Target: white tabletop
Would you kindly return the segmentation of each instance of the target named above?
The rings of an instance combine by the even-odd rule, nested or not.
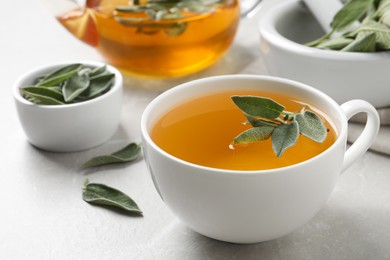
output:
[[[390,157],[368,152],[341,176],[335,189],[325,206],[309,223],[292,233],[277,240],[251,245],[237,245],[213,240],[202,236],[185,227],[167,209],[155,190],[143,159],[121,166],[112,166],[86,171],[79,170],[80,164],[95,155],[112,152],[130,142],[140,142],[140,117],[145,106],[164,89],[187,80],[211,75],[247,72],[249,65],[251,73],[266,74],[259,52],[256,24],[261,13],[251,19],[242,22],[233,47],[219,63],[207,71],[180,80],[155,80],[127,79],[121,125],[114,137],[105,144],[90,150],[74,153],[50,153],[35,148],[28,143],[18,121],[11,92],[12,83],[22,74],[38,66],[53,62],[76,59],[93,60],[103,60],[95,50],[77,40],[62,28],[39,0],[22,0],[18,1],[2,1],[0,21],[0,85],[3,93],[0,97],[1,130],[0,197],[0,259],[390,259]],[[81,189],[86,178],[93,182],[100,182],[117,188],[132,196],[144,212],[144,217],[134,217],[87,204],[81,199]],[[268,1],[262,11],[266,11]]]

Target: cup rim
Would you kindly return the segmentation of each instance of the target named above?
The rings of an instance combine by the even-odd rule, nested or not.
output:
[[[279,77],[260,75],[240,74],[238,75],[227,75],[207,77],[187,82],[179,85],[164,92],[151,101],[145,109],[141,118],[141,133],[143,138],[143,142],[147,142],[155,151],[175,162],[181,164],[211,173],[240,174],[248,175],[265,174],[279,172],[288,169],[294,169],[326,155],[338,147],[343,140],[342,136],[346,136],[347,132],[347,119],[345,115],[342,111],[339,104],[326,94],[312,87],[300,82]],[[227,81],[231,79],[270,81],[289,85],[312,92],[315,95],[324,100],[333,107],[341,119],[340,122],[340,131],[337,132],[337,137],[334,143],[324,151],[317,155],[299,163],[287,166],[272,169],[258,170],[236,170],[215,168],[201,165],[186,161],[170,154],[159,147],[152,139],[148,130],[149,116],[158,104],[168,97],[178,92],[184,91],[189,88],[191,88],[195,85],[215,81]],[[173,107],[179,103],[176,103],[170,107]],[[202,94],[197,95],[202,97]]]
[[[341,60],[348,60],[371,61],[387,59],[390,54],[386,52],[365,53],[355,52],[344,52],[314,48],[300,44],[291,40],[280,34],[276,28],[276,23],[285,16],[287,12],[297,6],[302,2],[299,0],[286,0],[281,2],[270,8],[258,22],[257,28],[260,36],[279,48],[287,51],[296,53],[314,58],[322,59]]]
[[[68,109],[72,108],[96,103],[103,99],[107,98],[122,87],[123,83],[123,77],[119,70],[109,64],[103,62],[83,60],[68,60],[70,61],[56,62],[50,63],[43,65],[37,67],[22,74],[14,83],[12,87],[13,96],[16,101],[24,105],[38,107],[42,109],[50,109],[54,110],[59,109]],[[98,67],[106,65],[107,70],[114,74],[115,74],[115,81],[110,90],[103,94],[94,98],[84,101],[75,103],[59,105],[40,105],[29,101],[22,96],[19,90],[24,85],[29,81],[35,76],[35,78],[41,74],[53,69],[63,66],[69,65],[74,63],[78,63],[87,66],[94,67]]]

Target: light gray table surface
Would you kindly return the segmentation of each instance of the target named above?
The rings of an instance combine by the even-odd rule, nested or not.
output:
[[[390,157],[368,152],[341,176],[329,200],[319,213],[307,224],[287,236],[271,241],[250,245],[238,245],[213,240],[202,236],[187,228],[177,220],[165,206],[155,190],[143,159],[124,166],[114,166],[86,171],[79,170],[80,164],[93,156],[111,152],[131,141],[140,142],[140,118],[143,110],[150,101],[165,89],[185,81],[206,76],[247,72],[261,74],[268,74],[262,64],[258,47],[257,20],[274,1],[267,1],[261,11],[251,19],[242,21],[234,45],[223,59],[210,69],[186,78],[171,80],[151,80],[131,78],[126,78],[125,95],[120,127],[110,141],[96,148],[76,153],[53,153],[36,149],[28,143],[17,118],[10,87],[20,75],[40,65],[66,60],[103,60],[95,50],[79,42],[62,28],[39,0],[21,0],[17,1],[2,1],[0,21],[0,85],[3,93],[0,97],[1,133],[0,151],[1,155],[0,174],[0,259],[390,259]],[[86,178],[93,182],[100,182],[121,189],[135,199],[144,212],[144,217],[133,217],[86,204],[81,197],[81,189]]]

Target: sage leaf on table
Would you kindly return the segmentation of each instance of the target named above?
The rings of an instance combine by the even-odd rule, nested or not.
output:
[[[47,74],[37,78],[34,85],[23,87],[20,90],[23,97],[32,102],[41,105],[62,105],[86,101],[101,95],[108,91],[113,86],[115,79],[115,75],[107,71],[106,65],[96,68],[92,68],[79,64],[70,64],[57,69]]]
[[[316,40],[306,44],[307,46],[320,48],[323,49],[336,50],[346,52],[377,52],[390,50],[390,0],[349,0],[335,15],[331,23],[332,31],[328,33]],[[343,31],[343,35],[336,39],[332,39],[331,37],[335,31]],[[358,21],[359,26],[356,29],[349,26]]]
[[[237,135],[232,141],[232,145],[246,144],[261,141],[272,138],[272,149],[277,157],[281,157],[287,149],[295,145],[298,140],[300,134],[318,143],[322,143],[326,138],[327,134],[327,130],[325,125],[321,118],[314,112],[310,110],[305,106],[297,113],[286,111],[284,106],[271,99],[263,97],[247,96],[231,96],[232,100],[242,111],[246,117],[248,122],[252,127]]]
[[[89,203],[98,205],[111,206],[133,213],[137,214],[142,215],[143,213],[138,206],[134,200],[127,195],[121,191],[103,184],[95,183],[89,183],[87,180],[85,181],[82,196],[83,200]]]
[[[101,166],[110,164],[125,163],[130,162],[136,159],[139,155],[141,151],[141,146],[138,144],[134,143],[130,143],[130,144],[120,150],[108,155],[103,155],[95,157],[91,159],[84,163],[81,167],[83,168],[87,168]]]

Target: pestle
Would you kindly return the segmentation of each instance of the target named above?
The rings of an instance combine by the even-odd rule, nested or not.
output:
[[[307,6],[319,23],[326,33],[330,32],[331,30],[330,24],[333,19],[334,15],[342,8],[343,4],[338,0],[303,0],[303,1]]]
[[[332,29],[330,25],[336,13],[343,7],[343,3],[338,0],[303,0],[303,1],[314,16],[321,26],[326,33],[330,33]],[[335,32],[329,37],[334,38],[339,37],[344,32]],[[357,20],[348,28],[357,28],[361,25]]]

